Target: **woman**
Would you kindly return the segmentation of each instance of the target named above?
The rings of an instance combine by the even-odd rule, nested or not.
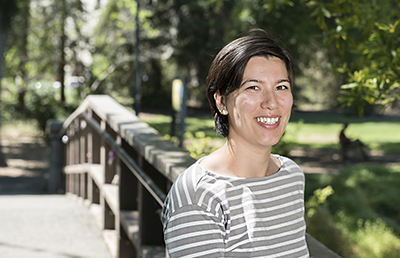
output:
[[[294,74],[290,55],[263,32],[245,36],[230,43],[221,50],[212,63],[207,80],[207,94],[213,113],[217,131],[226,138],[226,143],[215,152],[199,160],[180,175],[173,185],[164,204],[162,216],[166,246],[170,257],[297,257],[309,257],[305,237],[304,206],[304,175],[299,166],[286,157],[271,154],[271,147],[277,143],[283,134],[290,117],[293,100],[292,93]]]

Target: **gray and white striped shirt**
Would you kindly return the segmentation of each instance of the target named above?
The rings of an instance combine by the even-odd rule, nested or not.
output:
[[[282,164],[281,169],[273,175],[261,178],[240,178],[221,176],[206,170],[199,165],[200,160],[191,166],[177,178],[172,187],[164,204],[162,215],[162,220],[164,227],[164,236],[168,251],[171,258],[218,257],[291,257],[296,258],[309,256],[305,238],[304,203],[304,174],[296,163],[285,157],[277,156]]]

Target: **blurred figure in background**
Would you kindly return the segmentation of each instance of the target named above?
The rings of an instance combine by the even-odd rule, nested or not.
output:
[[[368,148],[361,140],[357,139],[353,141],[346,136],[345,131],[348,127],[349,123],[343,123],[343,128],[340,132],[339,137],[341,147],[342,161],[344,162],[348,161],[349,157],[348,156],[349,150],[353,148],[359,150],[364,160],[367,161],[369,158],[366,152]]]

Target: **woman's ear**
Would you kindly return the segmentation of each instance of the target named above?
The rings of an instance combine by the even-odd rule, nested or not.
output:
[[[213,96],[214,96],[214,101],[215,99],[216,106],[220,112],[221,112],[221,111],[226,109],[225,105],[225,101],[224,96],[221,95],[219,90],[216,92],[215,92]]]

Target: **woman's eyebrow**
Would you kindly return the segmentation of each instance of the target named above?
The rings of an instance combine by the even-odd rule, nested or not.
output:
[[[260,83],[261,81],[257,79],[248,79],[243,82],[242,83],[240,86],[242,86],[246,84],[246,83],[253,82]]]
[[[277,83],[278,84],[284,82],[286,82],[290,84],[290,80],[288,79],[280,79],[282,80],[278,80]]]
[[[258,83],[262,83],[262,81],[258,79],[248,79],[244,81],[240,86],[241,87],[247,83],[252,82]],[[281,83],[286,82],[290,84],[290,80],[288,79],[281,79],[277,81],[276,84],[280,84]]]

